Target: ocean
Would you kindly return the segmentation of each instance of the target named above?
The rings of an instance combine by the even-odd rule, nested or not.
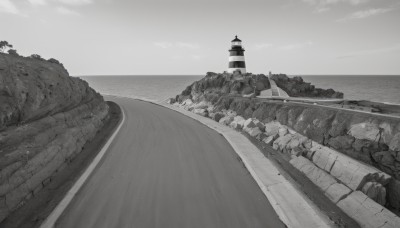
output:
[[[182,76],[162,75],[152,76],[82,76],[81,78],[87,81],[92,88],[103,94],[121,96],[159,102],[171,97],[174,97],[195,81],[205,76]],[[305,82],[310,82],[317,87],[327,89],[331,88],[344,93],[345,99],[356,100],[368,100],[380,102],[400,104],[400,76],[361,76],[328,75],[314,76],[304,75],[303,78]]]

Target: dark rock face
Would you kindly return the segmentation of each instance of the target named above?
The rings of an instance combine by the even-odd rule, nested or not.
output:
[[[268,78],[262,74],[259,75],[247,74],[242,77],[235,78],[230,74],[220,74],[209,72],[204,78],[187,87],[181,94],[176,96],[176,100],[180,103],[188,98],[196,102],[200,100],[205,100],[213,103],[216,102],[221,95],[245,95],[255,93],[255,95],[259,95],[260,91],[271,88]],[[333,98],[343,98],[343,93],[335,91],[331,89],[326,90],[317,88],[309,83],[304,82],[301,77],[290,78],[283,74],[272,75],[271,79],[275,81],[280,88],[287,92],[289,96],[298,97],[310,97]]]
[[[0,54],[0,201],[0,222],[14,210],[22,206],[26,200],[32,197],[51,181],[52,174],[66,166],[82,149],[86,142],[91,140],[101,128],[108,117],[108,107],[101,96],[88,86],[86,82],[78,78],[70,77],[65,69],[60,64],[33,59]]]
[[[208,72],[206,76],[202,79],[194,83],[186,88],[181,94],[176,97],[176,100],[181,103],[184,100],[189,98],[196,102],[200,100],[204,100],[212,102],[216,102],[221,95],[224,94],[237,95],[250,94],[254,92],[259,93],[259,91],[270,88],[269,79],[264,75],[248,75],[234,80],[230,74],[220,74]]]
[[[80,104],[87,103],[100,97],[94,90],[90,88],[86,82],[78,78],[69,77],[67,72],[61,65],[38,60],[20,57],[13,57],[1,54],[0,59],[0,88],[0,130],[10,125],[20,124],[28,121],[37,119],[60,112],[74,108]]]
[[[343,98],[343,93],[334,91],[333,89],[326,89],[328,90],[317,88],[309,83],[304,82],[302,78],[298,76],[291,78],[284,74],[275,74],[270,77],[276,82],[277,86],[284,90],[289,96],[294,97],[314,97],[337,98]]]

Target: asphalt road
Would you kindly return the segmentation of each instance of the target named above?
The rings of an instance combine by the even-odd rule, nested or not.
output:
[[[285,227],[251,176],[239,160],[236,154],[224,138],[216,132],[189,118],[173,111],[150,103],[123,98],[111,98],[123,108],[127,120],[99,165],[57,222],[55,227],[89,227],[195,227]]]

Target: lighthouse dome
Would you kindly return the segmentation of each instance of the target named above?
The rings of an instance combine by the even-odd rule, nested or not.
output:
[[[232,42],[241,42],[240,38],[239,40],[236,34],[235,39],[232,40]]]
[[[234,37],[236,38],[231,41],[232,47],[237,46],[241,46],[241,40],[237,38],[237,36]]]

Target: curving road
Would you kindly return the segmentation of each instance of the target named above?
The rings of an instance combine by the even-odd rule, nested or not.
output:
[[[224,138],[216,132],[189,118],[173,111],[150,103],[124,98],[109,98],[123,107],[126,117],[125,124],[113,142],[102,161],[57,222],[56,227],[97,227],[213,227],[284,227],[266,198],[248,172],[239,161],[236,154]]]

